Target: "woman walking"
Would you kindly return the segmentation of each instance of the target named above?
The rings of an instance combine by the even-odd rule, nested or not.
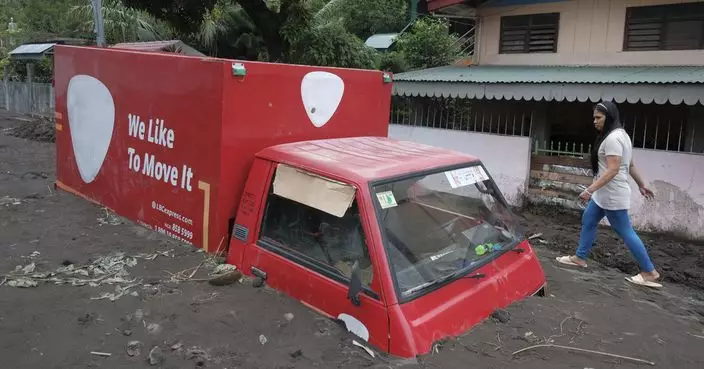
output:
[[[612,227],[623,240],[638,263],[641,271],[638,275],[626,277],[627,281],[635,284],[658,288],[663,286],[656,282],[660,276],[650,259],[642,241],[633,229],[628,212],[630,205],[631,190],[629,183],[629,174],[633,177],[641,194],[649,200],[654,197],[653,192],[647,188],[632,159],[632,141],[620,122],[618,109],[614,103],[606,101],[597,104],[593,111],[594,125],[598,132],[596,143],[592,149],[591,158],[592,169],[596,180],[578,196],[581,202],[586,205],[582,218],[582,227],[578,248],[575,255],[558,257],[557,261],[565,265],[587,267],[586,261],[596,238],[598,224],[606,216]]]

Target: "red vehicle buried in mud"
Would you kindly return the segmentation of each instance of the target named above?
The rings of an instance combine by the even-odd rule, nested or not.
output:
[[[479,159],[444,149],[389,139],[387,135],[391,87],[390,75],[383,72],[248,62],[144,52],[57,46],[55,57],[57,153],[57,186],[107,207],[151,229],[212,252],[227,252],[227,261],[259,281],[285,293],[322,314],[344,323],[347,329],[380,350],[405,358],[428,353],[435,341],[463,333],[496,310],[528,296],[544,292],[545,277],[536,255],[514,220],[499,189]]]

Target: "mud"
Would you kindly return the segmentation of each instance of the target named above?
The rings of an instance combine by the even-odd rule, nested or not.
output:
[[[412,360],[400,360],[382,355],[373,357],[352,343],[353,338],[333,322],[321,316],[296,301],[267,288],[253,288],[247,280],[222,287],[205,283],[218,261],[191,248],[162,237],[76,197],[53,189],[55,156],[53,144],[26,140],[0,134],[0,198],[8,198],[0,206],[0,355],[6,368],[307,368],[580,368],[632,368],[648,366],[597,353],[580,353],[554,347],[534,348],[513,356],[513,352],[538,344],[555,344],[626,356],[654,362],[656,368],[704,368],[704,308],[701,272],[701,245],[654,235],[644,235],[654,259],[667,279],[663,290],[650,290],[626,284],[623,271],[636,272],[627,250],[608,229],[600,231],[599,243],[589,270],[566,269],[552,262],[558,251],[573,251],[579,230],[574,218],[539,209],[522,213],[522,222],[528,232],[542,232],[543,242],[533,242],[548,277],[548,296],[527,299],[499,312],[463,336],[438,342],[431,354]],[[126,267],[129,292],[113,301],[95,298],[115,291],[116,285],[76,286],[46,282],[30,288],[10,288],[4,276],[33,263],[36,274],[71,265],[86,265],[116,250],[138,257],[136,266]],[[0,129],[24,124],[0,112]]]
[[[42,142],[55,142],[55,127],[53,121],[47,117],[37,116],[32,117],[26,116],[12,116],[11,119],[18,123],[5,128],[4,133],[11,136]]]
[[[677,283],[692,287],[704,291],[704,241],[689,241],[671,234],[662,234],[639,232],[653,262],[665,282]],[[530,206],[521,213],[521,223],[529,234],[542,233],[544,238],[550,242],[539,243],[552,251],[574,254],[578,243],[580,230],[580,212],[545,206]],[[625,273],[634,274],[639,271],[637,264],[623,242],[609,226],[601,226],[598,231],[597,243],[592,252],[591,258],[605,266],[617,269]]]

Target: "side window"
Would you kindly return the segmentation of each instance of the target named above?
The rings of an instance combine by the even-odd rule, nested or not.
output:
[[[354,262],[358,261],[362,276],[363,284],[368,287],[372,284],[373,270],[365,240],[356,198],[341,218],[293,200],[274,194],[273,185],[268,197],[260,235],[260,240],[282,248],[309,262],[304,264],[313,265],[315,269],[334,272],[349,279]]]

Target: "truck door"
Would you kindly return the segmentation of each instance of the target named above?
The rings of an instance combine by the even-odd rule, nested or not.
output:
[[[268,285],[297,299],[306,305],[332,318],[342,320],[350,331],[382,350],[388,350],[388,316],[373,259],[368,248],[368,217],[361,216],[365,206],[360,194],[352,185],[326,178],[285,165],[279,164],[273,172],[273,178],[262,203],[264,207],[258,234],[250,239],[255,243],[245,246],[243,266],[247,273],[264,276]],[[347,298],[352,268],[355,262],[361,271],[363,289],[357,305]]]

